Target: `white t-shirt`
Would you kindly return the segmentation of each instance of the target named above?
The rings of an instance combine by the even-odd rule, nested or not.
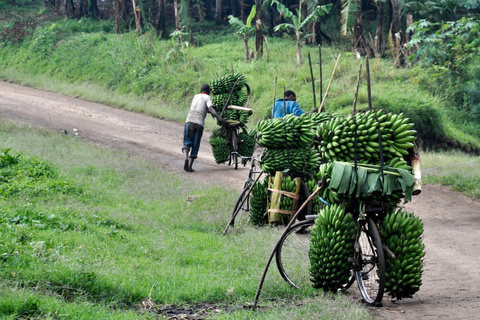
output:
[[[192,101],[188,116],[187,117],[186,122],[192,122],[204,126],[206,116],[209,107],[213,107],[212,99],[210,95],[202,93],[195,95]]]

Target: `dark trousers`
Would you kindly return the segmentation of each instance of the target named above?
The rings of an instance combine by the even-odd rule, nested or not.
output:
[[[188,121],[185,125],[184,134],[183,149],[191,149],[190,158],[197,158],[198,151],[200,146],[201,140],[203,133],[203,126]]]

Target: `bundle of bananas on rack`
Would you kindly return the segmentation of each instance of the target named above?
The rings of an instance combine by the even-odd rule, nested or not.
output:
[[[216,162],[218,164],[228,161],[230,154],[230,150],[227,143],[226,139],[222,136],[218,136],[212,135],[210,138],[210,144],[212,148],[213,155]]]
[[[395,259],[387,254],[386,273],[386,290],[392,298],[400,299],[405,298],[411,298],[419,289],[422,283],[421,278],[423,271],[424,244],[422,242],[423,224],[419,218],[403,210],[399,210],[388,213],[381,222],[380,233],[383,242],[386,246],[395,256]]]
[[[239,142],[238,151],[240,155],[248,157],[252,155],[253,155],[256,144],[255,135],[256,134],[255,130],[251,130],[249,133],[243,131],[239,133],[238,138],[239,138]],[[243,161],[244,165],[246,160],[242,159],[242,163]]]
[[[315,214],[319,212],[323,205],[323,203],[320,199],[318,193],[317,196],[312,199],[312,212]],[[311,178],[313,179],[308,179],[305,183],[308,189],[310,194],[311,194],[316,190],[318,183],[317,179],[315,178]],[[326,188],[321,189],[325,191]]]
[[[345,211],[341,205],[335,204],[322,208],[319,213],[311,232],[311,236],[310,259],[311,263],[310,270],[310,277],[314,288],[320,288],[325,291],[336,292],[349,280],[350,272],[350,264],[348,261],[354,251],[354,243],[352,240],[355,233],[355,224],[351,215]]]
[[[261,158],[262,167],[262,171],[268,173],[272,174],[277,171],[291,170],[295,172],[315,174],[317,171],[321,160],[318,152],[312,148],[292,148],[290,149],[266,149]]]
[[[268,179],[264,181],[258,181],[252,188],[250,202],[250,222],[255,226],[261,226],[265,224],[266,220],[267,204],[268,200],[267,183]]]
[[[413,128],[414,124],[402,114],[384,113],[382,109],[377,111],[369,111],[345,117],[337,117],[321,124],[317,128],[317,134],[316,138],[320,146],[322,158],[331,161],[354,161],[356,152],[356,158],[360,161],[365,161],[369,163],[378,163],[380,150],[378,129],[380,128],[381,140],[385,162],[395,158],[401,158],[409,154],[408,149],[413,148],[416,137],[416,132]]]
[[[230,98],[228,105],[231,105],[243,107],[247,101],[247,94],[243,89],[247,86],[245,76],[238,72],[234,74],[228,74],[218,78],[211,80],[210,85],[212,89],[212,100],[214,107],[218,114],[231,123],[239,123],[242,131],[239,135],[243,135],[243,139],[239,137],[239,153],[245,157],[250,157],[253,155],[252,138],[246,131],[246,125],[250,117],[251,113],[232,109],[225,108],[228,100]],[[229,154],[225,157],[225,150],[229,150],[225,133],[223,130],[224,145],[221,145],[222,140],[216,139],[210,140],[214,156],[217,163],[221,163],[226,162],[229,158]],[[239,80],[233,88],[237,79]],[[221,127],[220,123],[217,124]]]
[[[234,91],[239,91],[244,87],[246,83],[246,79],[244,75],[238,72],[236,73],[228,74],[224,76],[212,79],[210,85],[213,94],[216,95],[230,93],[231,90],[238,78],[238,81],[235,86]]]
[[[259,121],[257,125],[257,142],[259,146],[271,149],[294,148],[303,148],[312,146],[315,133],[312,129],[313,125],[312,118],[306,115],[296,116],[292,114],[289,114],[282,118],[276,118]]]

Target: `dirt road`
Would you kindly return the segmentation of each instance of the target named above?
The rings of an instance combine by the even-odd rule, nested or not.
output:
[[[0,117],[7,118],[28,123],[39,127],[66,133],[99,144],[140,155],[158,163],[166,169],[196,178],[223,183],[234,188],[240,188],[247,174],[248,169],[243,167],[236,170],[225,165],[216,165],[208,141],[209,133],[205,133],[198,159],[195,164],[195,173],[187,173],[183,171],[183,161],[181,152],[183,124],[177,124],[54,93],[20,86],[0,81]],[[384,307],[372,309],[379,319],[395,320],[400,319],[480,319],[480,202],[450,191],[447,188],[435,185],[423,186],[423,192],[405,207],[410,211],[421,217],[425,227],[424,240],[426,248],[422,289],[411,299],[405,299],[393,304],[386,296],[384,300]]]

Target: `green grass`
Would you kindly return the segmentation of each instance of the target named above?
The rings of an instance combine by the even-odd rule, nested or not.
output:
[[[423,183],[430,184],[439,184],[449,186],[452,190],[457,191],[474,198],[480,199],[480,158],[475,156],[466,156],[465,154],[457,152],[438,152],[434,153],[428,152],[421,155],[422,177]]]
[[[246,226],[225,236],[221,234],[238,193],[223,186],[209,186],[182,175],[174,175],[141,158],[91,145],[74,138],[0,120],[0,138],[5,155],[0,170],[0,266],[0,317],[10,319],[24,317],[53,319],[120,318],[129,319],[144,318],[145,303],[152,302],[158,310],[170,304],[183,305],[213,304],[224,311],[212,318],[225,319],[275,319],[287,317],[295,319],[370,319],[369,311],[360,306],[348,295],[331,297],[311,288],[295,290],[284,283],[273,264],[267,276],[257,309],[242,308],[251,304],[268,257],[282,230],[274,228],[257,228]],[[197,196],[191,204],[186,200],[189,195]]]
[[[134,32],[119,34],[111,34],[112,21],[98,23],[88,19],[75,20],[60,20],[43,24],[36,28],[19,43],[5,41],[0,44],[0,78],[64,93],[179,122],[184,121],[193,95],[198,92],[201,84],[234,70],[245,75],[252,91],[248,105],[255,111],[248,125],[252,128],[268,114],[274,98],[282,97],[284,87],[295,91],[299,102],[305,110],[310,110],[314,105],[308,58],[310,52],[314,72],[317,107],[320,103],[319,59],[317,47],[303,46],[302,52],[305,63],[300,66],[295,63],[295,44],[291,39],[270,38],[264,52],[264,60],[244,62],[243,43],[227,26],[214,35],[203,30],[196,35],[198,46],[186,46],[170,40],[159,40],[151,30],[139,36]],[[395,69],[391,60],[373,59],[371,65],[373,106],[392,112],[403,112],[414,121],[420,137],[438,141],[458,141],[458,146],[470,149],[480,148],[479,140],[457,127],[457,131],[453,130],[455,114],[443,104],[441,94],[422,89],[427,78],[423,75],[421,69]],[[358,71],[361,62],[363,71],[357,106],[358,110],[367,109],[367,92],[364,60],[358,60],[349,52],[343,52],[324,108],[329,112],[350,113],[352,109]],[[323,94],[331,75],[335,60],[339,53],[337,48],[325,46],[322,50],[323,82]],[[250,39],[250,48],[254,48],[254,41]],[[476,124],[472,124],[471,132],[475,132]],[[208,129],[213,129],[215,124],[209,124]]]

